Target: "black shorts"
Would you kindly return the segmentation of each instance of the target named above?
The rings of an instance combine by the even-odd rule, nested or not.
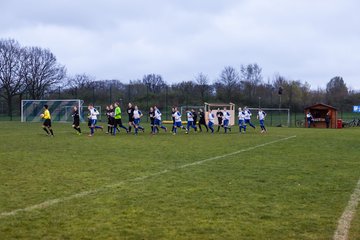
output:
[[[91,127],[92,123],[91,119],[88,119],[88,127]]]
[[[134,122],[134,118],[129,118],[129,122]]]
[[[110,116],[108,123],[111,127],[112,126],[115,124],[115,118],[111,117]]]
[[[154,118],[150,118],[150,124],[153,125],[154,125],[155,118],[154,120]]]
[[[80,124],[80,119],[74,119],[73,124],[74,126],[78,127]]]
[[[223,119],[222,118],[218,118],[218,124],[221,125],[222,125]]]
[[[47,127],[51,127],[51,119],[45,119],[44,123],[42,124]]]
[[[115,127],[118,126],[122,126],[122,119],[113,119],[116,121],[114,123]]]

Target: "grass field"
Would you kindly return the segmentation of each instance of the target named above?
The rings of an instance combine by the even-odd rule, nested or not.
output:
[[[360,129],[329,129],[270,128],[268,134],[260,134],[258,129],[250,129],[247,134],[239,135],[234,127],[232,134],[181,133],[176,136],[164,132],[152,137],[148,131],[135,136],[122,133],[114,138],[98,131],[92,139],[85,134],[77,136],[69,124],[54,123],[55,138],[46,137],[39,123],[0,122],[0,239],[332,239],[340,218],[346,207],[360,177]],[[360,211],[358,207],[350,228],[349,239],[360,239]],[[83,131],[88,132],[84,124]]]

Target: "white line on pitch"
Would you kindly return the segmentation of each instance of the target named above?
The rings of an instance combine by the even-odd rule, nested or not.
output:
[[[192,166],[197,165],[203,164],[203,163],[223,158],[235,155],[240,153],[249,151],[266,146],[272,144],[291,139],[296,137],[296,135],[284,138],[257,145],[252,147],[247,148],[230,153],[213,157],[206,159],[187,164],[182,165],[171,169],[168,169],[144,176],[137,177],[132,179],[122,181],[117,183],[104,186],[97,189],[82,192],[72,195],[66,197],[49,200],[38,204],[23,208],[16,209],[12,211],[8,212],[4,212],[0,213],[0,219],[15,215],[21,212],[29,212],[34,210],[43,209],[47,208],[51,206],[59,203],[68,201],[86,196],[97,193],[106,189],[111,188],[115,188],[125,184],[126,183],[136,182],[144,180],[148,178],[164,174],[174,170],[181,169]]]
[[[357,183],[356,187],[353,193],[350,198],[349,202],[344,211],[338,222],[338,225],[333,238],[335,240],[347,240],[349,231],[350,230],[351,222],[356,212],[356,209],[359,203],[360,199],[360,178]]]

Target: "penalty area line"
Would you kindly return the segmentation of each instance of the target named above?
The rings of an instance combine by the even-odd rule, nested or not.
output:
[[[104,186],[93,190],[85,191],[78,193],[65,197],[54,199],[48,200],[41,203],[30,206],[23,208],[16,209],[8,212],[4,212],[0,213],[0,220],[7,217],[14,216],[21,212],[31,212],[31,211],[44,209],[57,204],[75,199],[84,197],[96,194],[106,189],[112,189],[123,185],[127,183],[137,182],[142,181],[149,178],[165,174],[172,171],[186,168],[191,166],[200,165],[204,163],[232,156],[241,153],[249,151],[269,145],[288,140],[296,138],[296,135],[287,137],[272,141],[250,147],[233,152],[226,154],[217,156],[202,160],[187,164],[182,165],[171,169],[167,169],[147,175],[134,178],[126,180],[116,183]]]
[[[338,221],[337,229],[336,230],[333,237],[334,240],[347,240],[348,238],[349,231],[351,226],[351,222],[355,216],[356,210],[360,200],[360,179],[359,179],[356,186],[354,191],[350,197],[348,204],[345,209],[340,218]]]

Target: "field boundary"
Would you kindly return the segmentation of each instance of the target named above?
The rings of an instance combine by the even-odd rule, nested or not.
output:
[[[359,179],[356,186],[354,191],[350,197],[348,204],[345,209],[340,218],[338,221],[338,225],[333,238],[335,240],[347,240],[348,238],[349,231],[351,226],[351,222],[354,217],[358,205],[360,200],[360,177]]]
[[[200,165],[204,163],[220,159],[256,149],[280,142],[296,138],[296,135],[291,136],[275,140],[257,145],[226,154],[213,157],[198,161],[182,165],[174,168],[168,169],[151,174],[134,178],[132,179],[124,180],[120,182],[114,184],[106,185],[102,187],[93,190],[85,191],[78,193],[65,197],[48,200],[41,203],[30,206],[23,208],[16,209],[8,212],[4,212],[0,213],[0,219],[3,219],[7,217],[14,216],[22,212],[31,212],[31,211],[44,209],[56,204],[87,196],[96,194],[107,189],[112,189],[123,185],[127,183],[142,181],[151,177],[157,176],[173,171],[186,168],[191,166]]]

